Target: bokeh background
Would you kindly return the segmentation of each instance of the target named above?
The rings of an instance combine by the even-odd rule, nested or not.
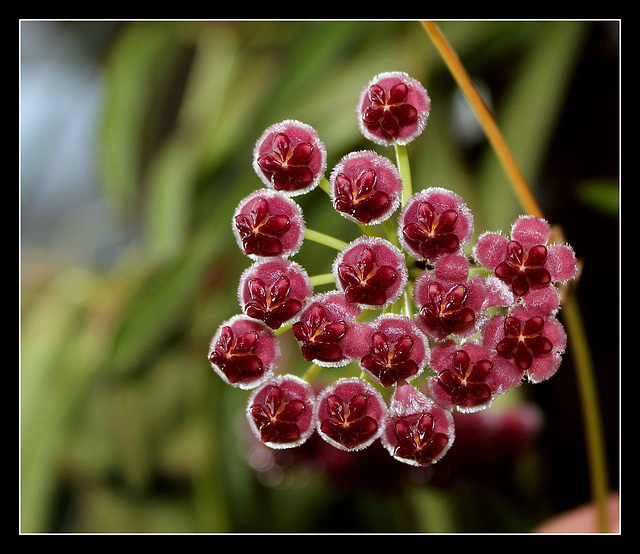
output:
[[[208,344],[219,323],[237,313],[236,280],[248,263],[234,243],[229,220],[237,203],[260,185],[251,166],[252,148],[264,127],[284,119],[298,119],[315,127],[327,147],[329,169],[347,152],[369,147],[393,158],[393,152],[370,144],[358,132],[354,110],[361,89],[376,73],[400,69],[423,82],[433,101],[426,132],[408,147],[415,189],[441,185],[462,195],[475,213],[476,230],[507,230],[521,210],[505,175],[421,24],[411,21],[22,21],[20,25],[20,212],[19,523],[21,533],[526,532],[550,516],[591,499],[580,403],[571,346],[558,373],[549,382],[520,388],[489,413],[464,421],[449,456],[425,472],[408,469],[373,447],[361,454],[341,455],[312,440],[305,449],[273,455],[253,443],[243,423],[247,393],[224,385],[206,362]],[[576,287],[594,364],[606,443],[610,487],[619,487],[619,21],[441,21],[440,25],[489,105],[547,218],[562,228],[584,265]],[[348,240],[356,235],[349,223],[332,213],[322,190],[299,198],[308,226]],[[312,273],[327,273],[334,252],[310,242],[295,258]]]

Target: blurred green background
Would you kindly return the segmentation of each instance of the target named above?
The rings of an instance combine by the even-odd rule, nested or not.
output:
[[[328,149],[328,170],[347,152],[368,147],[393,158],[393,152],[364,141],[355,122],[355,106],[362,87],[379,71],[403,70],[424,83],[433,101],[426,132],[408,147],[415,189],[441,185],[462,195],[474,211],[477,230],[507,230],[520,208],[502,171],[424,29],[415,21],[35,21],[20,21],[21,153],[19,440],[20,448],[19,531],[23,533],[476,532],[526,532],[551,515],[589,500],[590,493],[579,400],[570,347],[558,375],[544,384],[521,387],[507,408],[542,415],[538,429],[523,448],[516,433],[497,466],[474,452],[444,460],[426,472],[415,472],[372,452],[334,459],[314,443],[306,451],[272,456],[253,445],[242,422],[247,393],[225,386],[206,362],[208,344],[220,322],[237,313],[236,290],[239,274],[249,264],[234,243],[229,220],[236,203],[261,185],[251,167],[252,149],[263,128],[282,119],[298,119],[315,127]],[[490,106],[548,220],[561,226],[585,266],[576,288],[590,341],[606,433],[610,486],[618,489],[618,344],[619,21],[446,21],[438,22]],[[299,199],[309,227],[349,240],[356,229],[330,211],[326,196],[319,189]],[[334,252],[311,242],[295,257],[311,274],[328,272]],[[603,327],[602,304],[609,323]]]

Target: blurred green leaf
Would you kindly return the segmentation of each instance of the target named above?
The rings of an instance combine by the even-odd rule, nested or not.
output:
[[[594,209],[607,215],[616,216],[619,214],[620,200],[620,193],[618,181],[606,180],[601,180],[597,181],[594,180],[578,184],[577,195],[580,200]]]

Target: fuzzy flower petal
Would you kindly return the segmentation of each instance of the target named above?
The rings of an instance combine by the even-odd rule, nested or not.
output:
[[[473,233],[473,215],[460,196],[451,191],[437,187],[432,187],[412,195],[400,214],[398,221],[398,238],[401,244],[412,257],[421,260],[435,261],[441,255],[460,252],[462,247],[469,241]]]
[[[364,225],[372,225],[380,223],[389,218],[400,205],[402,186],[402,179],[395,165],[388,159],[378,154],[374,151],[365,150],[351,153],[344,156],[331,172],[330,181],[330,196],[334,207],[343,217]]]
[[[431,101],[426,91],[420,82],[401,72],[386,72],[376,76],[362,90],[357,108],[358,124],[363,135],[374,143],[385,146],[389,146],[395,143],[400,144],[407,144],[419,136],[425,128],[430,110]]]
[[[326,169],[326,150],[315,129],[308,125],[295,120],[286,120],[268,127],[259,138],[254,149],[253,166],[256,173],[265,185],[290,196],[300,195],[310,191],[317,186]]]

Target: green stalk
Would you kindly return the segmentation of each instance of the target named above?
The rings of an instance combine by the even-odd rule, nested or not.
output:
[[[325,274],[320,274],[312,276],[310,278],[311,283],[314,287],[323,285],[332,284],[335,282],[334,275],[331,273],[327,273]]]
[[[317,231],[312,230],[307,228],[305,232],[305,239],[313,241],[335,249],[340,251],[346,247],[347,243],[341,240],[336,238]]]
[[[405,205],[413,193],[411,174],[407,149],[406,145],[402,145],[394,143],[397,164],[402,180],[403,185],[402,196],[402,204]]]

